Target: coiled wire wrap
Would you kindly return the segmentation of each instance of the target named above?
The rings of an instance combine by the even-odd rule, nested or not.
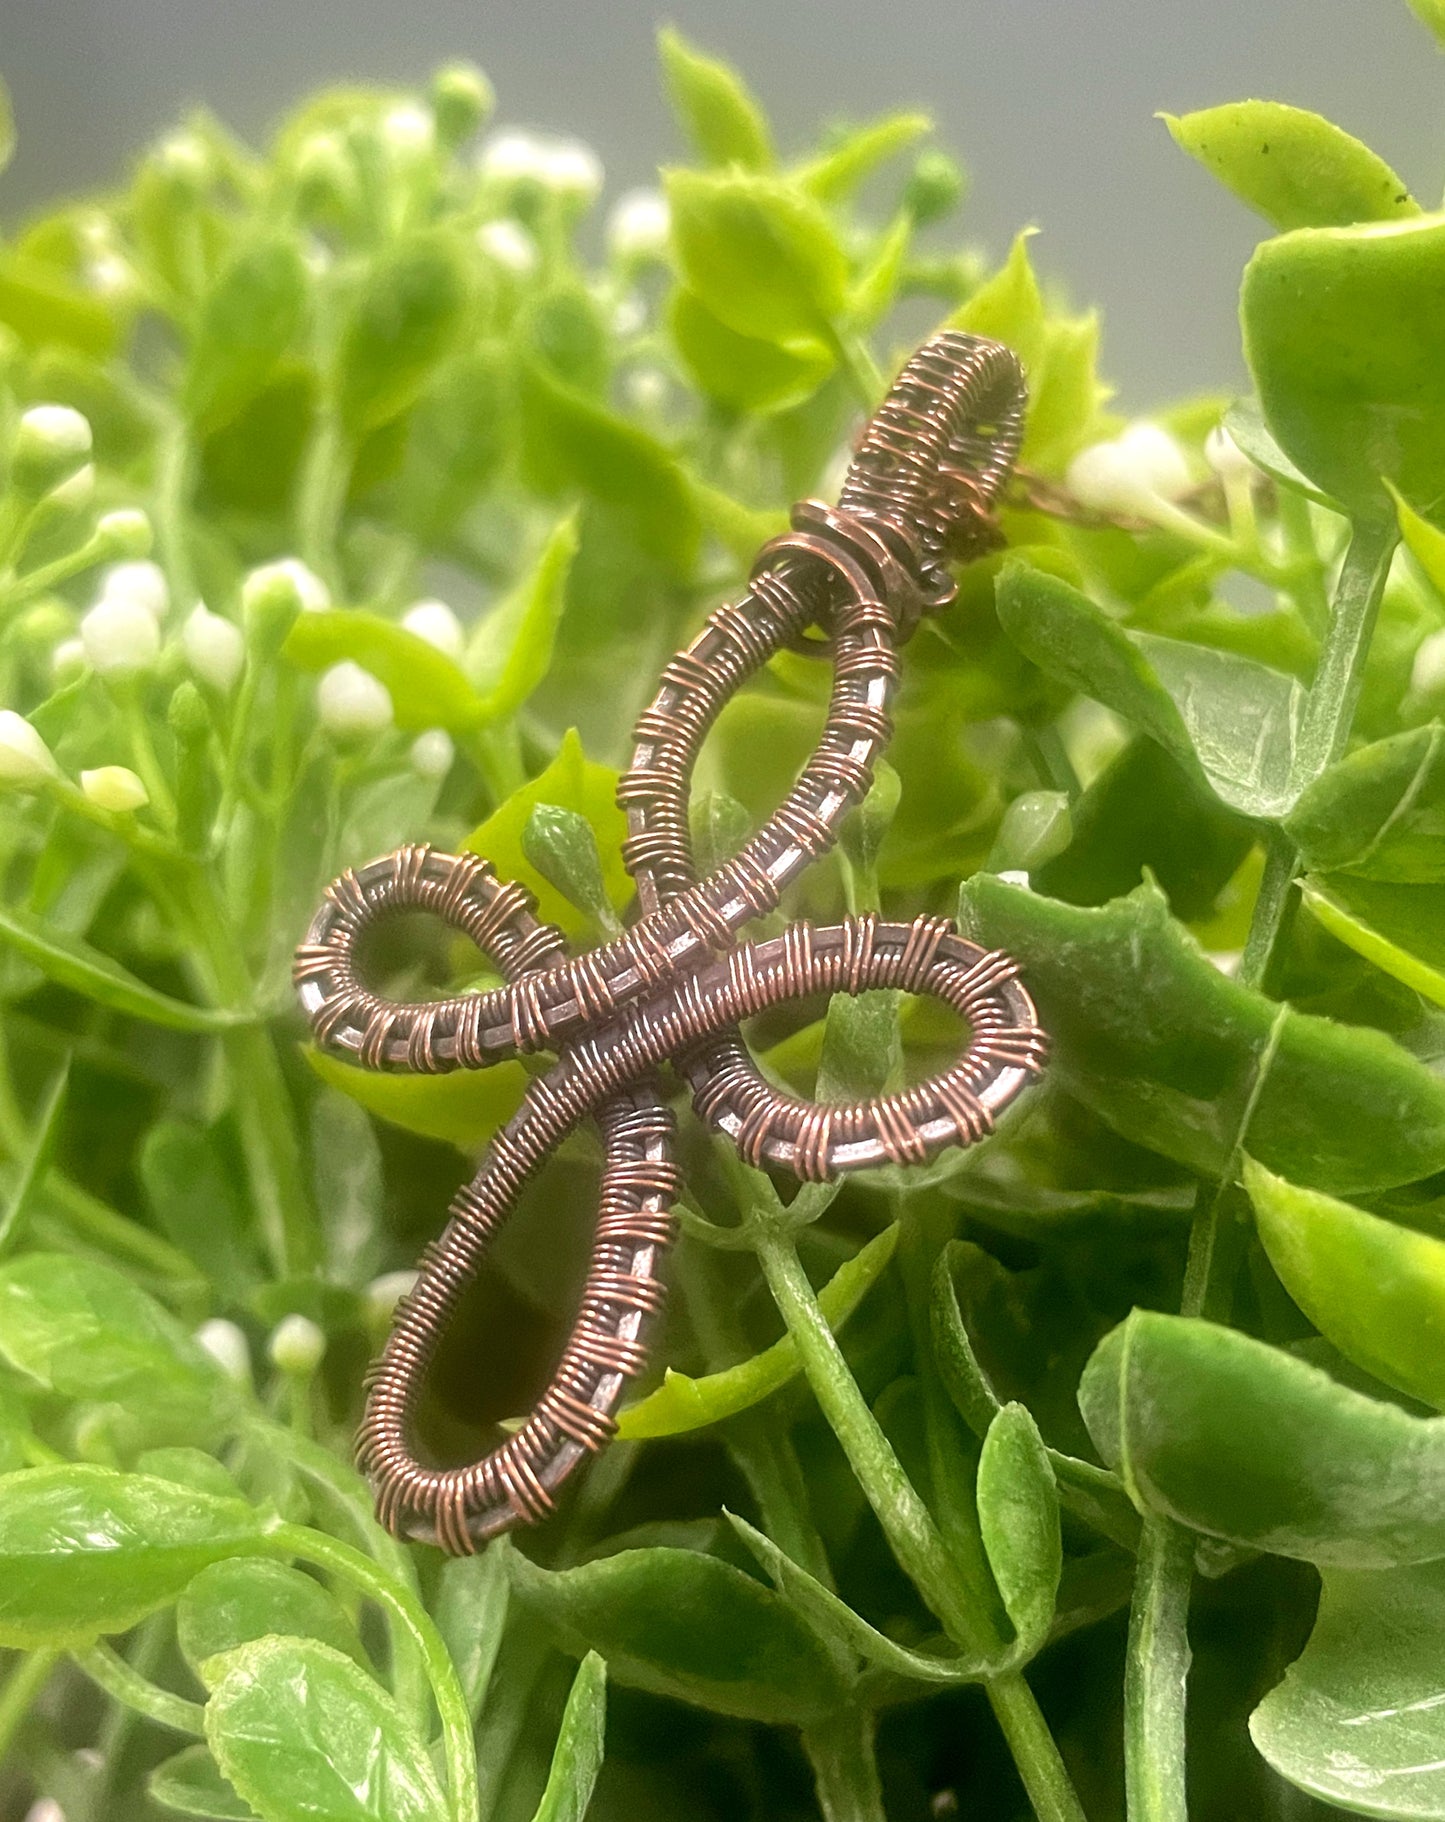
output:
[[[617,795],[629,822],[623,857],[636,883],[640,917],[621,937],[571,958],[559,930],[535,920],[526,889],[498,881],[486,860],[411,845],[335,880],[295,957],[295,982],[318,1045],[371,1069],[439,1073],[549,1048],[556,1053],[457,1197],[373,1370],[357,1450],[388,1528],[462,1553],[501,1530],[545,1517],[568,1473],[610,1439],[624,1385],[645,1366],[645,1328],[663,1299],[659,1263],[671,1240],[678,1178],[657,1071],[671,1060],[687,1078],[699,1116],[730,1136],[744,1159],[813,1180],[882,1163],[922,1163],[945,1146],[975,1143],[1043,1064],[1047,1043],[1011,961],[966,941],[946,918],[894,924],[870,915],[819,929],[800,921],[766,942],[736,943],[742,926],[776,908],[789,881],[834,843],[841,818],[865,793],[888,737],[899,650],[920,617],[952,598],[947,562],[989,545],[989,507],[1009,474],[1020,440],[1024,386],[1015,357],[999,344],[946,331],[912,356],[862,437],[835,509],[809,500],[795,509],[792,528],[761,551],[744,600],[718,608],[689,647],[667,663]],[[521,1428],[477,1463],[432,1469],[416,1458],[409,1434],[417,1393],[460,1296],[525,1183],[570,1130],[593,1118],[605,1149],[596,1235],[575,1325],[549,1386]],[[810,1104],[765,1081],[740,1038],[738,1023],[763,1009],[813,994],[884,987],[936,995],[967,1023],[965,1053],[941,1074],[899,1093],[851,1104]],[[834,683],[821,741],[781,806],[737,854],[700,880],[694,866],[687,816],[690,775],[703,740],[725,702],[781,648],[797,645],[830,653]],[[403,909],[428,910],[469,936],[505,976],[506,986],[425,1003],[390,1002],[369,991],[357,970],[357,942],[376,921]]]

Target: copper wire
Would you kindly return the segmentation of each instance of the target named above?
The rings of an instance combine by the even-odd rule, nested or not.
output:
[[[997,343],[946,331],[912,356],[860,440],[836,507],[806,500],[759,556],[744,600],[717,609],[688,648],[666,664],[656,698],[638,721],[633,760],[617,791],[629,825],[623,854],[637,887],[639,917],[622,936],[572,959],[557,928],[536,921],[526,889],[499,881],[485,859],[409,846],[335,880],[295,956],[295,982],[318,1045],[371,1069],[439,1073],[546,1049],[556,1053],[455,1200],[371,1374],[357,1457],[375,1486],[379,1516],[393,1531],[465,1553],[496,1532],[546,1516],[565,1477],[612,1436],[622,1390],[646,1365],[645,1331],[664,1298],[658,1268],[671,1239],[679,1182],[658,1071],[671,1061],[687,1080],[699,1116],[731,1138],[746,1161],[812,1180],[874,1165],[922,1163],[946,1146],[974,1144],[1044,1063],[1047,1042],[1009,959],[968,942],[945,918],[894,924],[871,915],[822,928],[798,922],[765,942],[737,943],[741,927],[777,907],[788,883],[835,842],[840,821],[865,793],[888,735],[899,648],[922,616],[953,598],[948,563],[997,542],[989,511],[1009,476],[1020,442],[1024,386],[1015,356]],[[575,1324],[549,1386],[521,1427],[482,1459],[461,1468],[431,1468],[416,1457],[410,1433],[419,1390],[460,1297],[529,1177],[583,1119],[596,1121],[604,1152],[595,1245]],[[812,995],[883,987],[934,995],[959,1014],[969,1033],[963,1056],[935,1077],[896,1093],[857,1103],[815,1104],[785,1094],[762,1077],[737,1028],[758,1011]],[[706,733],[732,694],[786,646],[829,653],[834,670],[830,705],[818,747],[779,808],[741,851],[699,880],[687,822],[691,772]],[[357,971],[357,943],[376,922],[401,910],[427,910],[470,937],[504,975],[506,986],[434,1001],[396,1004],[370,991]]]

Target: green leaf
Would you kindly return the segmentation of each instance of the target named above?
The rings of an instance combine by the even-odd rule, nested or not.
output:
[[[151,1128],[142,1144],[138,1164],[146,1199],[161,1231],[214,1281],[236,1291],[257,1280],[260,1268],[254,1233],[248,1231],[248,1212],[243,1207],[231,1166],[210,1131],[185,1121],[161,1118]]]
[[[802,1369],[794,1340],[787,1334],[775,1344],[735,1366],[698,1379],[667,1369],[663,1386],[620,1412],[618,1436],[633,1439],[685,1433],[712,1424],[761,1402],[796,1377]],[[888,1265],[896,1246],[899,1230],[897,1222],[873,1238],[837,1270],[819,1294],[819,1304],[832,1331],[840,1329]]]
[[[798,337],[786,345],[738,332],[721,321],[693,292],[680,285],[672,292],[667,311],[668,330],[680,356],[698,387],[721,405],[738,412],[767,414],[784,411],[811,398],[836,365],[834,355],[821,343]]]
[[[1011,1402],[996,1413],[985,1436],[977,1470],[977,1498],[980,1533],[991,1568],[1021,1649],[1031,1655],[1046,1641],[1052,1622],[1063,1563],[1057,1489],[1049,1457],[1032,1417],[1024,1405]]]
[[[543,1571],[513,1549],[507,1553],[516,1595],[555,1628],[564,1642],[580,1654],[590,1648],[602,1653],[614,1680],[741,1718],[803,1725],[830,1712],[842,1698],[845,1684],[830,1654],[779,1596],[731,1565],[693,1551],[658,1547],[628,1550],[558,1573]]]
[[[199,1448],[182,1445],[146,1449],[137,1456],[134,1466],[136,1472],[176,1483],[222,1499],[242,1499],[244,1495],[234,1476],[216,1457]]]
[[[606,1664],[596,1652],[588,1652],[581,1662],[568,1698],[547,1782],[533,1822],[584,1822],[603,1759],[606,1715]]]
[[[450,1143],[469,1153],[478,1150],[518,1108],[530,1077],[521,1063],[507,1059],[482,1070],[465,1069],[435,1076],[390,1074],[361,1068],[307,1045],[303,1053],[311,1067],[322,1080],[383,1121],[416,1134]]]
[[[451,241],[440,235],[419,235],[396,244],[373,264],[350,303],[339,336],[335,382],[342,424],[354,439],[397,417],[415,402],[437,365],[449,351],[460,326],[467,297],[466,272]]]
[[[699,53],[674,27],[664,26],[657,36],[665,88],[676,117],[704,163],[765,169],[771,165],[774,157],[770,131],[763,111],[739,76],[728,65]]]
[[[223,1777],[208,1747],[202,1743],[186,1748],[163,1762],[150,1773],[147,1788],[151,1799],[162,1807],[185,1815],[212,1818],[219,1822],[254,1822],[255,1812],[238,1797]]]
[[[601,861],[592,827],[578,812],[549,804],[536,805],[522,831],[522,847],[529,864],[576,908],[610,934],[618,934],[621,927],[606,894]]]
[[[1309,868],[1322,872],[1341,871],[1375,880],[1403,883],[1445,882],[1445,729],[1433,722],[1357,750],[1334,764],[1304,790],[1284,824]]]
[[[1258,400],[1252,397],[1238,400],[1228,409],[1222,421],[1224,428],[1251,462],[1263,472],[1286,487],[1336,511],[1340,510],[1337,502],[1313,482],[1294,464],[1275,440],[1264,420],[1263,412]]]
[[[785,180],[737,171],[702,173],[675,170],[666,174],[674,247],[684,283],[719,320],[738,334],[785,345],[799,341],[832,345],[831,323],[846,310],[848,281],[847,261],[822,206]]]
[[[510,348],[495,341],[468,348],[442,364],[408,418],[406,449],[398,479],[399,517],[427,540],[440,540],[470,508],[506,460],[516,438],[516,417]]]
[[[483,703],[458,665],[429,642],[397,624],[360,609],[301,614],[294,623],[283,646],[283,655],[304,671],[319,672],[345,660],[353,661],[381,681],[390,693],[397,724],[407,731],[441,727],[455,733],[467,733],[478,725],[483,716]]]
[[[120,331],[111,310],[48,265],[8,248],[0,250],[0,323],[10,328],[25,342],[40,348],[57,345],[102,359],[113,351]]]
[[[1027,227],[1016,236],[1004,264],[978,287],[943,325],[1004,342],[1017,354],[1031,381],[1044,349],[1046,325],[1043,298],[1028,254],[1028,241],[1039,230]]]
[[[166,1310],[115,1269],[79,1255],[36,1252],[0,1266],[0,1355],[19,1372],[65,1398],[115,1406],[114,1418],[119,1431],[134,1441],[190,1443],[214,1438],[235,1414],[240,1393],[213,1360]]]
[[[1073,456],[1103,433],[1099,415],[1111,392],[1099,379],[1097,365],[1100,328],[1097,312],[1075,318],[1056,318],[1046,322],[1042,350],[1030,376],[1022,459],[1046,475],[1062,475]]]
[[[302,322],[307,292],[307,273],[299,247],[291,236],[270,234],[242,246],[228,262],[202,304],[191,343],[182,393],[183,409],[204,435],[232,421],[264,388],[291,347]]]
[[[1445,368],[1438,359],[1438,321],[1445,290],[1445,217],[1426,216],[1411,220],[1346,228],[1303,229],[1261,244],[1246,269],[1241,299],[1245,349],[1266,419],[1281,448],[1308,477],[1359,517],[1379,520],[1393,511],[1384,483],[1388,480],[1432,519],[1445,499]]]
[[[1445,1005],[1445,919],[1439,886],[1385,884],[1338,875],[1305,879],[1302,894],[1312,914],[1331,934],[1388,974],[1439,1005]]]
[[[1436,38],[1439,45],[1445,46],[1445,4],[1440,0],[1407,0],[1407,4],[1418,19],[1429,28]]]
[[[62,1646],[125,1630],[154,1610],[171,1602],[201,1569],[221,1559],[266,1548],[258,1515],[241,1502],[213,1498],[169,1481],[95,1466],[68,1465],[22,1470],[5,1477],[0,1510],[0,1644],[22,1648]]]
[[[1161,115],[1176,143],[1278,230],[1338,226],[1418,215],[1421,210],[1392,169],[1364,144],[1317,114],[1281,103],[1251,100],[1196,111],[1181,117]]]
[[[1299,1013],[1221,975],[1170,915],[1161,893],[1149,886],[1099,909],[1070,907],[980,873],[962,888],[959,919],[969,936],[1014,955],[1055,1044],[1050,1069],[1055,1079],[1120,1133],[1212,1178],[1228,1173],[1247,1106],[1250,1110],[1243,1142],[1251,1155],[1289,1180],[1336,1193],[1367,1192],[1421,1179],[1445,1167],[1445,1084],[1384,1034]]]
[[[439,1576],[433,1614],[456,1670],[469,1711],[475,1721],[486,1700],[507,1617],[510,1588],[504,1551],[491,1548],[476,1556],[453,1558],[445,1563]]]
[[[249,1021],[251,1014],[192,1006],[149,987],[116,962],[81,939],[13,905],[0,906],[0,943],[7,943],[52,980],[121,1014],[175,1030],[204,1033],[221,1031]]]
[[[213,1666],[218,1679],[205,1711],[207,1740],[224,1775],[265,1822],[297,1822],[297,1818],[325,1818],[325,1822],[447,1822],[450,1811],[423,1741],[416,1735],[393,1699],[345,1655],[315,1641],[271,1636],[238,1648]]]
[[[1445,1418],[1421,1418],[1347,1388],[1310,1364],[1244,1335],[1208,1322],[1137,1310],[1099,1344],[1081,1379],[1078,1402],[1105,1462],[1117,1468],[1140,1511],[1162,1513],[1195,1530],[1239,1544],[1334,1567],[1385,1568],[1445,1557]]]
[[[545,803],[574,811],[587,819],[595,834],[609,900],[620,913],[632,896],[632,884],[621,859],[621,846],[626,837],[626,820],[616,803],[617,773],[586,758],[575,729],[569,729],[546,770],[516,791],[467,837],[464,847],[489,859],[500,877],[524,883],[536,897],[539,916],[577,938],[588,937],[587,920],[528,861],[522,840],[534,808]]]
[[[1304,1652],[1255,1710],[1248,1723],[1252,1740],[1267,1762],[1291,1784],[1353,1814],[1434,1822],[1445,1817],[1445,1705],[1441,1704],[1440,1638],[1445,1626],[1445,1563],[1381,1572],[1326,1571],[1314,1627]]]
[[[1300,1188],[1247,1160],[1243,1178],[1255,1210],[1259,1236],[1282,1283],[1320,1332],[1347,1358],[1382,1381],[1445,1410],[1445,1241],[1405,1228],[1320,1193]]]
[[[688,576],[696,557],[700,536],[698,515],[686,477],[672,453],[653,436],[559,380],[536,361],[526,361],[520,371],[527,467],[535,484],[546,493],[578,488],[614,511],[631,530],[641,548],[678,576]]]
[[[363,1110],[348,1096],[324,1092],[315,1098],[310,1120],[313,1193],[324,1236],[327,1273],[332,1282],[360,1290],[380,1269],[383,1241],[383,1190],[381,1154],[372,1125]]]
[[[465,664],[482,698],[481,719],[486,722],[512,717],[537,687],[550,665],[566,597],[567,584],[580,539],[576,512],[565,515],[548,535],[530,572],[510,595],[483,618],[469,644]]]
[[[1386,482],[1394,502],[1397,522],[1403,541],[1437,593],[1445,596],[1445,533],[1418,514],[1393,484]]]
[[[897,300],[914,231],[913,217],[905,211],[898,215],[879,241],[871,257],[861,270],[850,288],[847,315],[855,326],[870,330],[882,322]]]
[[[217,1562],[202,1570],[181,1594],[176,1615],[178,1645],[190,1666],[207,1681],[203,1667],[212,1659],[271,1634],[318,1640],[369,1668],[355,1625],[319,1581],[287,1564],[262,1557],[242,1557]]]
[[[916,112],[897,112],[847,132],[837,143],[801,167],[794,175],[800,186],[824,203],[836,203],[846,198],[881,165],[907,150],[932,130],[933,123],[928,115]]]
[[[66,1106],[71,1064],[68,1057],[54,1080],[37,1117],[34,1135],[21,1158],[18,1176],[0,1208],[0,1255],[22,1234],[26,1215],[44,1180],[53,1156]]]
[[[1107,706],[1171,753],[1192,775],[1204,779],[1221,801],[1247,815],[1272,818],[1285,812],[1294,800],[1293,767],[1304,694],[1296,679],[1234,654],[1121,627],[1085,596],[1060,578],[1016,560],[1005,564],[996,591],[999,620],[1018,647],[1047,673]]]

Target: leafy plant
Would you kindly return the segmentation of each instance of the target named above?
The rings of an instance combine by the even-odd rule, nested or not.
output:
[[[1255,101],[1169,120],[1170,132],[1269,224],[1241,291],[1253,398],[1191,400],[1127,426],[1106,412],[1094,316],[1069,314],[1020,237],[997,269],[950,237],[963,178],[915,114],[839,129],[791,160],[738,76],[667,31],[662,73],[692,160],[611,211],[601,261],[586,252],[602,174],[585,147],[484,128],[492,95],[476,70],[445,68],[425,94],[340,90],[307,101],[257,154],[201,112],[143,156],[125,189],[51,209],[0,246],[0,837],[6,890],[0,916],[0,1809],[48,1798],[68,1817],[448,1818],[1024,1816],[1175,1822],[1195,1818],[1445,1817],[1445,1417],[1445,737],[1445,228],[1371,151],[1313,114]],[[974,564],[907,650],[892,763],[790,912],[956,910],[966,933],[1016,955],[1056,1042],[1048,1077],[986,1147],[783,1197],[684,1118],[689,1188],[657,1383],[551,1526],[455,1563],[385,1535],[347,1458],[365,1363],[449,1194],[524,1088],[521,1064],[425,1080],[367,1075],[304,1048],[289,955],[329,877],[407,839],[478,848],[584,945],[628,914],[616,773],[661,661],[744,575],[794,497],[834,486],[857,426],[917,333],[940,319],[1011,343],[1031,382],[1024,464],[1000,517],[1009,550]],[[459,1457],[534,1396],[573,1296],[597,1159],[584,1138],[553,1162],[458,1322],[424,1418],[438,1452]],[[827,667],[790,653],[726,708],[705,752],[694,833],[711,865],[777,800],[820,725]],[[757,1023],[753,1046],[798,1091],[850,1098],[932,1065],[958,1037],[898,995],[872,995]],[[375,962],[408,994],[479,979],[477,957],[419,927]]]

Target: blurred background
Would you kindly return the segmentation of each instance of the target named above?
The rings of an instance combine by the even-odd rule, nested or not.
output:
[[[1193,388],[1238,388],[1243,380],[1234,312],[1238,273],[1262,227],[1173,145],[1155,110],[1179,111],[1254,95],[1324,112],[1388,159],[1428,209],[1438,202],[1445,177],[1445,64],[1402,0],[1216,0],[1209,7],[1142,0],[789,0],[487,0],[0,0],[0,66],[14,96],[20,150],[0,184],[0,218],[10,225],[47,198],[103,184],[189,104],[204,100],[243,136],[257,138],[291,101],[316,86],[344,79],[421,80],[440,60],[464,55],[483,65],[497,87],[501,122],[574,132],[594,144],[606,164],[610,194],[644,181],[679,148],[657,84],[652,38],[659,18],[671,18],[704,49],[736,62],[772,114],[782,149],[801,146],[817,121],[922,105],[972,174],[964,232],[999,255],[1018,225],[1036,223],[1035,262],[1080,304],[1099,303],[1105,318],[1105,369],[1134,411]]]

